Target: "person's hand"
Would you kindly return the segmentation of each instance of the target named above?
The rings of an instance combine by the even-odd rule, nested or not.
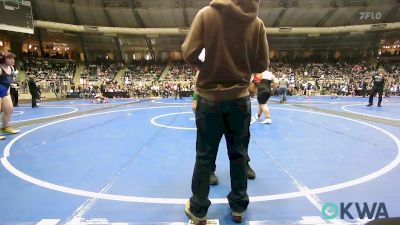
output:
[[[193,100],[192,105],[192,111],[195,112],[196,112],[197,104],[197,100]]]
[[[248,89],[251,97],[252,97],[256,94],[257,90],[257,85],[255,83],[251,83]]]

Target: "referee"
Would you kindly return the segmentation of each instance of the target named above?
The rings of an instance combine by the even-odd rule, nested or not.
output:
[[[13,79],[13,81],[10,86],[10,94],[13,104],[14,107],[18,107],[19,94],[18,91],[19,87],[18,78],[15,76]]]
[[[366,106],[372,106],[373,104],[373,99],[376,95],[378,92],[379,96],[378,103],[378,107],[382,107],[381,102],[382,104],[382,99],[385,83],[386,79],[387,79],[384,75],[384,71],[385,70],[382,69],[378,70],[378,74],[373,75],[372,78],[373,87],[372,87],[369,99],[369,104]]]

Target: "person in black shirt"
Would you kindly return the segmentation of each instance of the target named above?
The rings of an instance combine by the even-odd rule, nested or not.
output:
[[[100,86],[100,91],[103,96],[106,91],[106,84],[105,86],[104,81]]]
[[[60,87],[58,83],[57,84],[56,82],[54,92],[57,99],[59,97],[60,91]]]
[[[364,79],[361,84],[362,91],[362,95],[364,99],[365,98],[367,91],[367,87],[368,85],[366,80]]]
[[[182,98],[182,88],[181,84],[178,84],[176,89],[175,92],[175,99],[179,98],[178,97],[178,95],[181,100]]]
[[[37,108],[37,104],[36,101],[38,98],[38,91],[39,91],[34,79],[34,77],[30,77],[28,82],[29,90],[30,93],[32,97],[32,108]]]
[[[14,107],[17,107],[18,105],[19,97],[18,99],[19,95],[18,90],[19,89],[19,85],[18,81],[16,77],[15,76],[10,86],[10,94],[13,104]]]
[[[332,92],[331,99],[337,99],[338,88],[338,84],[334,83],[330,86]]]
[[[378,71],[380,72],[376,75],[373,75],[372,77],[373,87],[372,87],[369,99],[369,104],[366,106],[372,106],[373,104],[373,99],[376,95],[377,93],[379,94],[378,107],[381,107],[383,91],[384,91],[384,85],[386,78],[383,73],[383,71]]]

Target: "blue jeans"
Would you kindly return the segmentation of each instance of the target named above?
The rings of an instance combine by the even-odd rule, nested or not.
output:
[[[192,181],[192,191],[193,195],[190,199],[190,208],[192,213],[198,217],[205,217],[211,203],[208,197],[210,188],[209,181],[212,170],[217,154],[220,141],[224,134],[227,145],[230,163],[231,191],[227,197],[232,211],[240,213],[245,211],[249,203],[249,199],[247,193],[247,178],[248,146],[250,138],[251,103],[249,97],[220,102],[212,102],[200,97],[197,102],[196,115],[197,134],[196,147],[196,161]]]
[[[286,87],[280,87],[278,91],[278,93],[281,97],[282,95],[281,101],[287,101],[287,94],[288,88]]]

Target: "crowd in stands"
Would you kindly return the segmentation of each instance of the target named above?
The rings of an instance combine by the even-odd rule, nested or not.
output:
[[[387,73],[386,92],[388,94],[396,95],[400,94],[399,86],[400,70],[400,63],[381,63],[376,66],[373,66],[364,62],[356,64],[349,64],[345,62],[339,62],[334,64],[322,63],[305,63],[295,64],[273,63],[271,67],[273,72],[279,77],[285,75],[289,78],[290,84],[289,91],[293,94],[298,94],[302,95],[306,87],[310,84],[314,93],[317,94],[329,94],[336,91],[342,95],[354,95],[362,93],[362,90],[369,90],[371,87],[371,83],[369,79],[374,73],[377,73],[378,68],[384,68]]]
[[[81,78],[86,79],[90,82],[107,81],[113,81],[118,72],[122,67],[123,65],[119,63],[109,62],[97,62],[91,64],[87,66],[86,65],[84,69],[81,73]]]
[[[380,55],[383,57],[399,57],[400,55],[400,50],[397,50],[393,52],[387,51],[384,52]]]
[[[165,76],[163,80],[166,81],[185,81],[189,82],[194,80],[195,76],[195,72],[194,68],[193,68],[182,61],[183,62],[175,62],[171,63],[171,66],[169,70],[167,75]]]
[[[43,58],[52,59],[70,59],[70,58],[67,51],[64,54],[57,52],[55,54],[45,53]],[[38,51],[30,51],[28,52],[23,52],[23,57],[28,57],[39,58],[39,56]]]
[[[71,60],[64,61],[29,58],[23,58],[27,76],[34,76],[38,82],[43,92],[74,92],[83,93],[86,97],[97,93],[112,92],[129,92],[131,96],[138,97],[174,97],[179,92],[190,92],[194,90],[195,70],[183,62],[172,62],[167,65],[151,61],[133,61],[127,66],[108,60],[96,61],[85,67],[80,77],[92,81],[83,85],[74,85],[73,80],[77,65]],[[311,85],[314,95],[320,94],[325,95],[334,92],[343,95],[360,95],[364,89],[369,90],[371,86],[370,78],[380,68],[384,68],[388,76],[385,90],[387,95],[400,95],[400,62],[379,62],[376,66],[365,62],[351,62],[347,60],[331,63],[316,63],[311,60],[299,62],[271,62],[271,71],[279,78],[285,75],[290,81],[289,94],[303,95],[305,88]],[[123,82],[116,83],[115,76],[121,68],[126,68]],[[23,81],[20,85],[23,91],[27,93],[27,86]]]
[[[89,85],[83,88],[80,86],[72,86],[70,92],[78,95],[82,97],[92,97],[99,93],[105,95],[106,93],[111,94],[109,93],[127,92],[132,97],[140,98],[157,97],[162,97],[166,98],[173,97],[182,97],[183,95],[190,96],[194,88],[194,83],[192,82],[171,83],[167,82],[154,82],[148,83],[140,82],[133,84],[124,84],[116,82],[105,82],[99,85]]]
[[[44,60],[26,59],[24,63],[26,70],[26,76],[33,76],[39,80],[53,81],[62,79],[63,80],[72,80],[74,77],[76,69],[76,64],[73,62],[55,62]]]
[[[33,77],[36,81],[43,92],[60,92],[65,91],[72,84],[76,69],[76,65],[74,61],[55,61],[43,59],[28,58],[24,58],[23,62],[23,66],[26,71],[26,77]],[[20,83],[22,93],[28,93],[28,86],[27,80]]]
[[[130,84],[140,82],[152,82],[157,80],[161,75],[163,71],[164,67],[164,66],[152,61],[139,61],[133,60],[130,64],[125,72],[125,84]]]

